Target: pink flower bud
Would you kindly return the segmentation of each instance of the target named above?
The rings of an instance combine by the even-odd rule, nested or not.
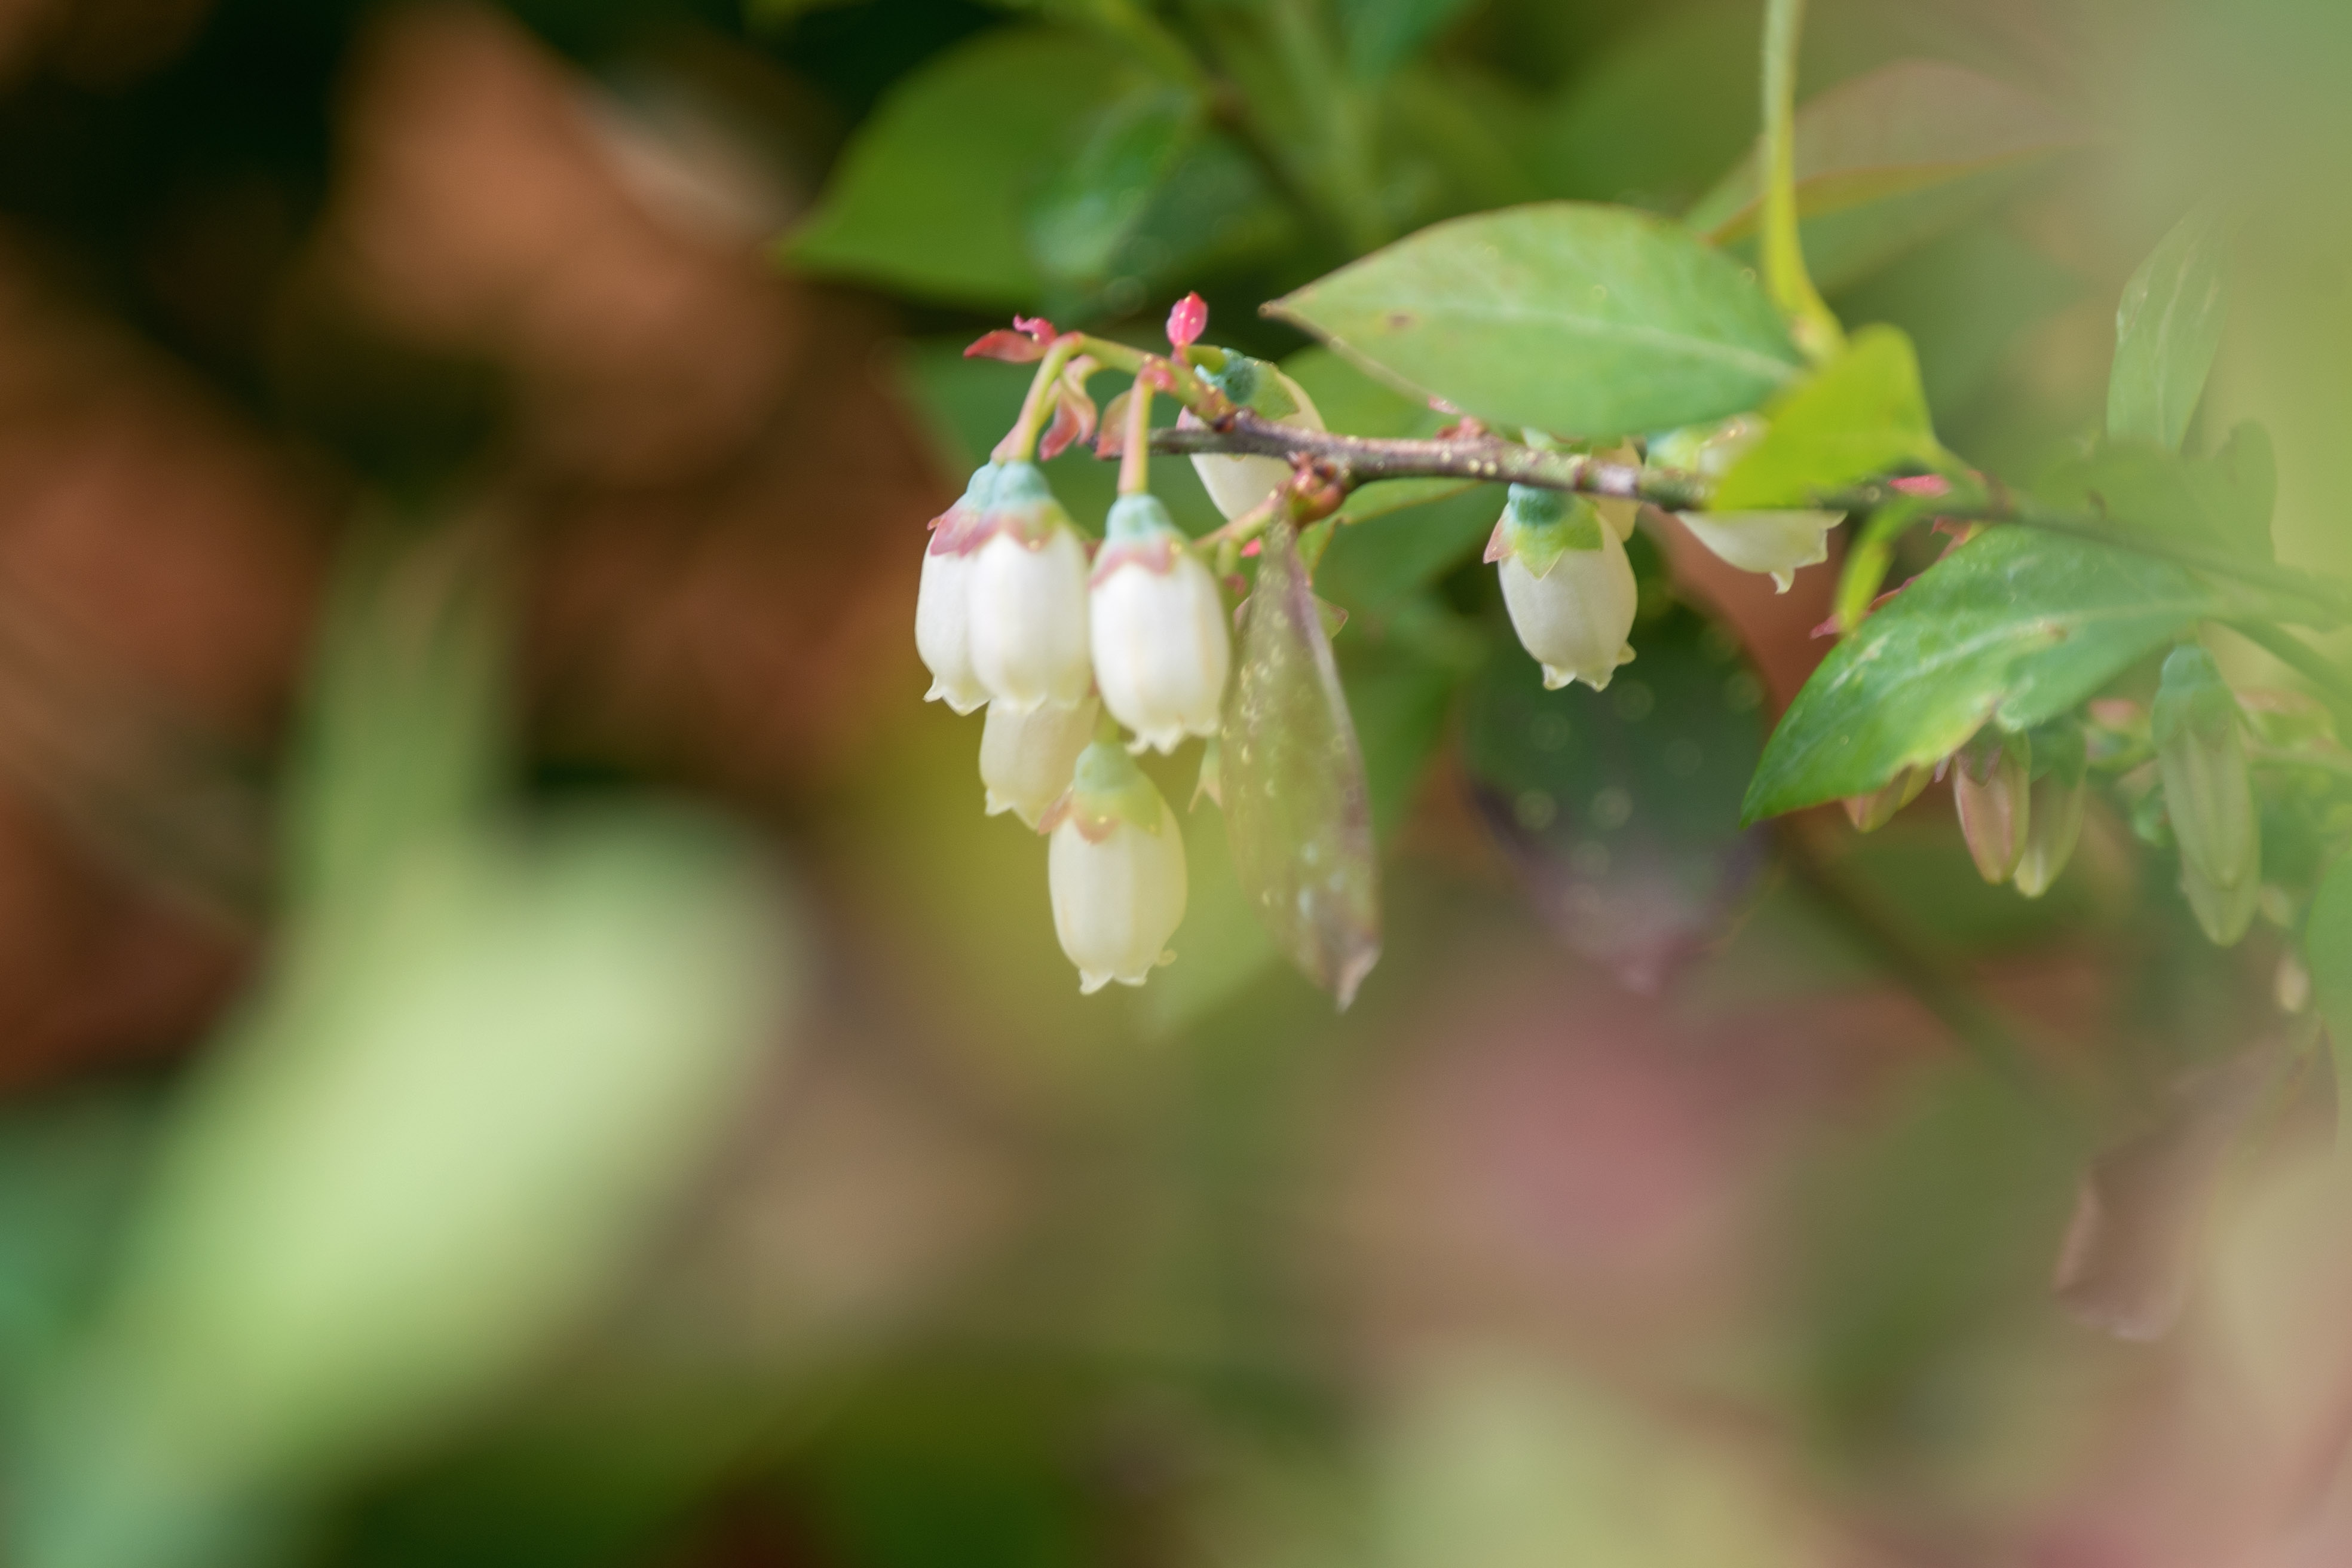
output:
[[[1076,704],[1085,698],[1092,683],[1087,649],[1087,558],[1085,543],[1034,465],[1024,462],[1002,463],[993,492],[972,531],[977,540],[968,592],[971,670],[992,699],[1015,714],[1046,702]]]
[[[1051,834],[1048,871],[1056,932],[1064,951],[1080,972],[1082,994],[1092,994],[1111,982],[1140,986],[1152,970],[1171,958],[1165,947],[1182,919],[1188,896],[1183,843],[1172,813],[1125,750],[1114,742],[1097,741],[1081,752],[1070,792],[1048,812],[1043,826]]]
[[[1933,777],[1933,770],[1927,767],[1908,767],[1878,790],[1843,799],[1842,804],[1856,831],[1869,833],[1884,826],[1923,792]]]
[[[1208,313],[1206,303],[1196,291],[1187,295],[1172,308],[1167,322],[1167,335],[1171,346],[1180,351],[1197,342],[1205,328]]]
[[[1091,741],[1100,705],[1092,698],[1075,705],[1045,703],[1018,714],[993,702],[989,707],[979,752],[979,770],[989,816],[1013,811],[1029,826],[1036,828],[1045,811],[1070,788],[1076,759]]]
[[[2220,946],[2232,945],[2243,935],[2258,905],[2262,866],[2260,823],[2244,751],[2238,705],[2209,653],[2194,645],[2179,647],[2168,658],[2152,712],[2152,731],[2163,786],[2165,809],[2180,855],[2183,890],[2207,936]]]
[[[1227,617],[1213,575],[1184,541],[1157,498],[1142,494],[1120,497],[1108,516],[1106,542],[1093,570],[1090,633],[1095,674],[1106,708],[1146,746],[1163,752],[1172,751],[1188,734],[1213,735],[1218,731],[1231,655]]]
[[[2079,839],[2087,804],[2085,739],[2080,723],[2069,717],[2032,731],[2031,798],[2024,848],[2014,871],[2013,885],[2026,898],[2041,898],[2069,861]]]
[[[1989,725],[1957,753],[1952,773],[1954,795],[1963,836],[1978,870],[1987,882],[1998,884],[2011,877],[2026,849],[2032,801],[2030,742],[2023,736],[2000,733]]]

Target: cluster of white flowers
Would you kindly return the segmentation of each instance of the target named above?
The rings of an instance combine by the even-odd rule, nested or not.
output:
[[[1131,753],[1172,751],[1187,738],[1217,732],[1232,658],[1227,610],[1212,572],[1150,493],[1122,495],[1110,510],[1100,546],[1089,545],[1032,462],[999,460],[976,470],[962,499],[933,522],[916,610],[917,648],[934,678],[929,695],[963,714],[987,705],[979,763],[989,813],[1011,812],[1050,838],[1048,878],[1058,938],[1089,994],[1112,982],[1139,985],[1160,963],[1186,905],[1186,864],[1177,819]]]

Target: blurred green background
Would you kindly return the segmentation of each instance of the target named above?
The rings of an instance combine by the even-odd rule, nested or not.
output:
[[[1641,658],[1606,693],[1542,691],[1476,559],[1502,498],[1477,489],[1361,516],[1321,563],[1383,850],[1384,958],[1345,1017],[1279,961],[1236,886],[1213,806],[1187,815],[1192,912],[1150,986],[1082,1000],[1051,933],[1041,841],[981,809],[976,726],[926,704],[909,630],[924,528],[1018,408],[1025,374],[960,352],[1014,310],[1148,343],[1177,295],[1205,294],[1212,340],[1285,361],[1337,428],[1416,434],[1436,421],[1255,312],[1258,303],[1433,220],[1539,198],[1628,202],[1712,227],[1757,124],[1754,0],[4,0],[0,75],[0,1561],[38,1568],[271,1564],[918,1568],[2312,1564],[2352,1561],[2343,1459],[2352,1266],[2325,1056],[2279,999],[2291,909],[2219,952],[2112,812],[2042,902],[1979,882],[1939,789],[1867,840],[1826,819],[1740,831],[1737,803],[1768,723],[1821,655],[1833,563],[1782,597],[1644,535]],[[1912,334],[1947,445],[2024,478],[2099,427],[2120,281],[2183,212],[2218,187],[2256,205],[2204,435],[2259,417],[2278,442],[2282,559],[2352,572],[2339,496],[2352,404],[2352,208],[2342,200],[2352,24],[2332,0],[1820,0],[1802,60],[1821,182],[1806,240],[1833,306]],[[1075,454],[1047,470],[1088,527],[1108,503],[1108,469]],[[1184,527],[1216,521],[1191,473],[1163,461],[1154,478]],[[2234,678],[2285,683],[2251,647],[2229,647]],[[1192,795],[1191,756],[1154,768],[1171,802]]]

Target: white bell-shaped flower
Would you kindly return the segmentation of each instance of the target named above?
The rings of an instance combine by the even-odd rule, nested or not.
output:
[[[969,590],[971,660],[974,674],[993,701],[1018,714],[1047,702],[1076,704],[1084,699],[1092,684],[1087,642],[1087,556],[1086,543],[1034,464],[1003,463],[990,502],[972,531],[976,539]]]
[[[970,640],[970,598],[972,533],[994,489],[998,468],[992,462],[975,471],[961,500],[932,521],[919,588],[915,629],[918,652],[934,678],[926,700],[943,700],[958,714],[969,714],[989,700],[972,665]]]
[[[1120,497],[1110,510],[1105,542],[1092,574],[1090,638],[1096,682],[1109,713],[1136,734],[1139,745],[1170,752],[1189,734],[1212,735],[1217,731],[1231,659],[1229,622],[1212,572],[1190,548],[1156,497],[1141,494]]]
[[[1514,486],[1486,558],[1498,563],[1506,605],[1521,645],[1542,665],[1546,688],[1556,689],[1580,679],[1597,690],[1607,689],[1616,668],[1636,657],[1627,640],[1636,609],[1637,587],[1622,539],[1584,499],[1533,487]]]
[[[1092,697],[1076,705],[1045,703],[1020,713],[991,702],[978,755],[988,815],[1013,812],[1029,826],[1036,828],[1045,811],[1070,788],[1076,759],[1091,741],[1100,705]]]
[[[1277,423],[1319,433],[1327,427],[1310,397],[1297,382],[1268,363],[1229,353],[1222,370],[1202,373],[1233,400]],[[1202,455],[1192,458],[1197,475],[1221,513],[1230,520],[1254,510],[1291,477],[1289,463],[1272,457]],[[1180,416],[1179,425],[1197,426],[1201,422],[1188,411]]]
[[[1842,512],[1793,510],[1718,513],[1689,512],[1676,514],[1687,529],[1711,552],[1739,570],[1772,575],[1778,592],[1788,593],[1797,570],[1828,559],[1827,531],[1842,521]]]
[[[1111,982],[1140,986],[1153,969],[1171,959],[1165,948],[1183,917],[1187,895],[1187,869],[1181,837],[1174,815],[1124,748],[1113,741],[1097,741],[1080,754],[1070,792],[1049,811],[1042,826],[1050,834],[1049,884],[1057,936],[1066,953],[1079,970],[1082,994],[1092,994]]]

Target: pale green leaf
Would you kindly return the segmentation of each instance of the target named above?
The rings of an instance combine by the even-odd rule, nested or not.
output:
[[[1400,387],[1501,425],[1535,427],[1564,435],[1604,437],[1698,423],[1756,407],[1792,380],[1799,357],[1776,313],[1748,274],[1673,224],[1623,208],[1551,202],[1478,215],[1436,225],[1352,264],[1266,307]]]
[[[1796,196],[1806,257],[1822,289],[1834,291],[2000,199],[2051,156],[2084,140],[2080,131],[2031,94],[1956,65],[1911,59],[1885,66],[1817,95],[1799,109],[1795,124]],[[1691,226],[1717,243],[1731,244],[1752,237],[1761,215],[1760,153],[1751,150],[1685,216]]]
[[[2126,283],[2116,316],[2117,342],[2109,382],[2106,426],[2112,437],[2142,441],[2177,451],[2185,438],[2220,343],[2224,321],[2226,271],[2230,244],[2236,228],[2226,207],[2218,202],[2203,205],[2175,226]]]
[[[1939,456],[1912,345],[1901,331],[1878,324],[1856,331],[1845,351],[1771,407],[1769,427],[1760,441],[1742,454],[1717,487],[1709,510],[1733,511],[1806,505],[1830,491],[1908,463],[1933,464]]]
[[[1115,101],[1091,118],[1079,134],[1077,153],[1055,172],[1031,205],[1028,233],[1031,253],[1049,277],[1097,282],[1105,278],[1202,127],[1202,107],[1195,94],[1178,89],[1145,88]]]

